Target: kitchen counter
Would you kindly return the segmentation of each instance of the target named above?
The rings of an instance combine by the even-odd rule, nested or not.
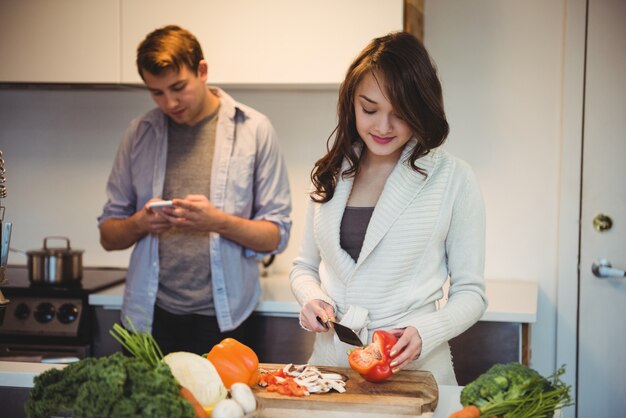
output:
[[[486,287],[489,306],[480,321],[524,323],[532,323],[536,321],[538,287],[536,282],[508,279],[486,279]],[[276,274],[261,278],[262,291],[260,300],[256,308],[256,312],[263,315],[297,317],[299,313],[300,307],[290,289],[289,280],[286,274]],[[94,306],[101,306],[108,309],[120,309],[123,299],[124,285],[123,284],[89,295],[89,303]]]
[[[450,341],[459,383],[464,385],[497,362],[518,361],[529,366],[531,357],[531,325],[536,321],[538,285],[534,282],[508,279],[486,279],[486,286],[489,303],[488,308],[479,321],[468,330]],[[300,307],[292,294],[287,274],[275,274],[261,278],[261,296],[252,319],[254,324],[253,347],[263,361],[277,363],[306,362],[312,351],[314,335],[301,329],[298,320]],[[123,298],[124,284],[89,295],[89,303],[96,309],[97,329],[108,330],[118,319]],[[120,349],[107,333],[103,332],[100,338],[95,338],[94,355],[101,356]],[[447,302],[445,297],[439,303],[442,307]]]
[[[34,377],[47,370],[53,368],[62,368],[66,366],[62,365],[50,365],[35,363],[11,362],[0,361],[0,391],[6,388],[24,388],[28,389],[32,388]],[[439,400],[437,409],[433,415],[422,415],[434,418],[447,418],[453,412],[460,409],[459,395],[462,388],[458,386],[447,386],[441,385],[439,388]],[[261,418],[287,417],[288,415],[281,414],[281,410],[268,410],[261,414]],[[324,416],[331,418],[352,418],[355,416],[352,412],[348,417],[345,413],[333,413],[329,411],[324,411]],[[283,413],[288,413],[289,410],[284,410]],[[302,413],[308,412],[303,410]],[[310,411],[313,412],[321,412],[319,411]]]
[[[33,387],[33,381],[34,377],[50,369],[56,368],[60,370],[67,365],[57,364],[30,363],[26,362],[0,361],[0,387],[8,387],[31,388]]]

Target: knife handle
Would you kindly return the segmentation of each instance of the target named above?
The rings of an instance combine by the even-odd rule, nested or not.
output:
[[[323,322],[321,318],[318,316],[316,316],[317,321],[321,324],[324,328],[329,329],[329,327],[328,322]]]

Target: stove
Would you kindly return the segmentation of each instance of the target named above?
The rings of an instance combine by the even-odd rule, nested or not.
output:
[[[0,311],[0,360],[25,358],[29,360],[43,358],[68,356],[82,358],[91,355],[94,321],[94,309],[88,303],[88,295],[125,282],[126,269],[112,268],[84,268],[81,281],[68,285],[30,284],[27,267],[11,266],[6,269],[6,282],[2,287],[2,291],[10,303]]]

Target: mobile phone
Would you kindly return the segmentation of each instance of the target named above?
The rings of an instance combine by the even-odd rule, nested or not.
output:
[[[153,202],[148,205],[148,209],[149,208],[154,211],[158,211],[161,208],[166,207],[173,206],[173,202],[170,200],[166,200],[164,201],[159,201]]]

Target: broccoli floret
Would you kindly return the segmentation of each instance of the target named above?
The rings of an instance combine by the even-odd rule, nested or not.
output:
[[[464,405],[472,405],[481,406],[489,403],[512,399],[518,399],[524,396],[538,384],[550,383],[534,370],[519,363],[514,362],[505,364],[496,364],[464,388],[461,394],[461,403]]]
[[[160,364],[153,368],[141,360],[124,356],[120,352],[100,359],[90,358],[71,364],[62,370],[52,369],[35,378],[35,385],[25,406],[25,411],[28,418],[48,418],[61,411],[72,411],[74,417],[88,418],[93,417],[113,417],[117,418],[154,417],[190,418],[194,417],[193,407],[180,396],[178,385],[167,365]]]
[[[475,405],[481,410],[481,417],[495,415],[509,417],[525,416],[524,411],[527,405],[533,405],[539,410],[553,411],[560,404],[566,405],[570,403],[569,392],[569,387],[565,385],[559,380],[559,376],[565,372],[563,367],[554,375],[554,385],[535,370],[519,363],[514,363],[496,364],[472,382],[465,386],[461,393],[460,399],[462,406]],[[535,417],[544,416],[534,414]]]

